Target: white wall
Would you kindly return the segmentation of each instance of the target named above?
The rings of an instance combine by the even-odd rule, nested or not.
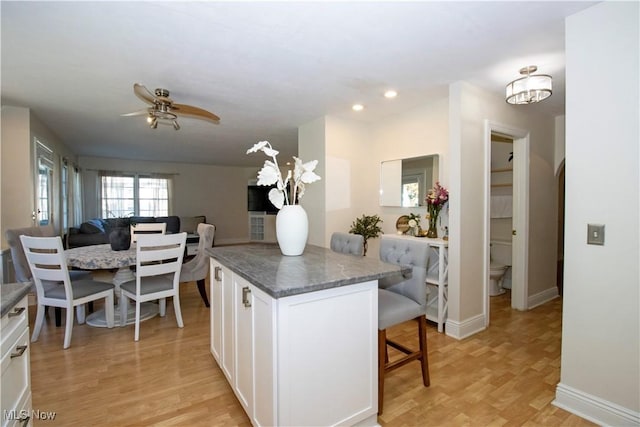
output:
[[[327,180],[327,167],[325,159],[326,153],[326,117],[321,117],[299,127],[298,132],[298,155],[305,163],[316,159],[319,162],[315,170],[316,174],[320,176],[321,180],[306,186],[305,193],[299,204],[305,209],[308,216],[309,224],[309,234],[307,243],[319,246],[325,246],[326,214],[325,216],[326,206],[327,182],[331,183],[331,179]],[[290,159],[280,159],[281,167]]]
[[[75,156],[62,141],[45,126],[28,108],[3,105],[1,111],[2,132],[1,137],[2,162],[1,166],[2,182],[1,192],[2,208],[0,215],[2,234],[2,249],[8,247],[5,240],[5,231],[8,229],[34,226],[33,216],[35,198],[34,173],[34,161],[32,155],[34,141],[35,137],[54,151],[54,195],[59,193],[61,157],[66,157],[74,162]],[[53,216],[55,228],[59,231],[60,206],[58,197],[53,197]]]
[[[80,157],[78,162],[83,170],[83,177],[85,204],[84,220],[100,216],[96,187],[98,170],[149,172],[175,174],[173,180],[173,215],[186,216],[205,215],[208,222],[216,225],[216,243],[235,243],[248,241],[247,183],[256,177],[257,169],[237,167],[228,167],[179,163],[138,161],[108,158]]]
[[[566,19],[567,96],[566,113],[566,222],[561,382],[558,387],[555,401],[558,405],[606,425],[640,425],[640,355],[639,192],[639,140],[640,51],[639,8],[638,2],[604,2]],[[588,223],[605,224],[605,246],[586,245]]]
[[[13,228],[31,227],[33,223],[31,215],[33,210],[33,183],[31,163],[30,124],[30,114],[28,109],[24,108],[8,106],[2,106],[1,113],[1,120],[2,124],[1,135],[2,165],[1,165],[2,185],[1,189],[2,209],[0,218],[1,222],[2,234],[1,240],[3,249],[8,247],[5,238],[5,230]]]
[[[528,293],[529,297],[551,291],[556,287],[557,195],[554,173],[554,118],[546,116],[533,114],[523,106],[513,106],[506,103],[503,99],[464,82],[458,82],[450,86],[450,106],[449,113],[451,141],[451,176],[450,216],[449,317],[447,326],[453,331],[460,331],[461,336],[476,332],[483,315],[483,282],[484,260],[483,255],[489,248],[484,246],[484,189],[485,177],[489,175],[484,162],[484,120],[530,132],[529,224]]]
[[[370,215],[378,212],[377,199],[368,196],[376,193],[378,188],[377,173],[377,164],[371,154],[371,140],[369,127],[361,122],[333,117],[326,117],[326,171],[327,177],[325,246],[329,247],[331,234],[335,231],[348,232],[354,220],[364,214]]]
[[[379,207],[380,164],[382,161],[416,157],[433,154],[439,154],[440,181],[442,185],[449,189],[450,158],[449,147],[448,112],[448,97],[438,99],[430,100],[422,105],[402,114],[386,118],[372,127],[370,150],[371,161],[368,179],[374,180],[375,186],[367,196],[383,221],[382,228],[385,233],[396,234],[396,220],[401,216],[410,213],[420,214],[422,228],[428,228],[428,222],[424,219],[428,208]],[[369,244],[369,250],[371,254],[377,256],[379,249],[379,239],[374,239]],[[443,224],[448,224],[448,213],[444,209],[441,213]]]

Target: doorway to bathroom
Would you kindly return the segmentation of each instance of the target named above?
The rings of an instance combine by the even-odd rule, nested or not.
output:
[[[508,262],[509,242],[511,243],[510,277],[511,285],[511,307],[518,310],[528,310],[528,263],[529,159],[529,136],[527,131],[485,120],[485,195],[484,264],[484,308],[485,326],[489,327],[490,315],[492,232],[494,236],[494,251],[503,262],[496,262],[504,265]],[[492,230],[491,196],[493,191],[494,196],[502,196],[493,203],[502,211],[495,213],[503,218],[494,218],[494,230]],[[495,161],[492,174],[492,139],[504,145],[495,155],[501,159]],[[507,160],[501,158],[506,153],[509,147]],[[494,277],[498,276],[494,270]]]
[[[489,239],[490,243],[489,288],[489,296],[494,298],[507,292],[511,296],[512,273],[511,269],[512,263],[513,197],[513,139],[496,133],[491,133],[490,187],[490,216]]]

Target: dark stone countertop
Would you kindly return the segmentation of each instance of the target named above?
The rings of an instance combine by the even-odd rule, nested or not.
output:
[[[347,255],[334,252],[328,249],[308,244],[302,256],[283,256],[276,244],[253,243],[249,244],[214,247],[206,249],[207,254],[272,297],[277,298],[300,294],[349,285],[374,280],[401,273],[409,273],[411,269],[383,262],[376,258]]]
[[[24,296],[28,294],[31,288],[31,283],[12,283],[10,284],[4,284],[0,285],[0,318],[6,315]]]

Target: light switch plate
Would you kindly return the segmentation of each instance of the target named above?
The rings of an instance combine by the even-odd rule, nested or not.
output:
[[[588,232],[587,243],[594,245],[604,245],[605,230],[605,226],[602,224],[588,224]]]

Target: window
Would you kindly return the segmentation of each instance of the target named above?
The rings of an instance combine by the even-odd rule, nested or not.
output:
[[[61,181],[60,189],[61,191],[61,199],[62,207],[61,205],[62,213],[62,229],[66,230],[68,226],[69,212],[69,194],[68,188],[69,182],[68,165],[65,160],[62,166]]]
[[[48,225],[51,220],[51,216],[53,209],[52,203],[53,197],[53,171],[54,167],[53,156],[53,151],[43,143],[36,138],[35,140],[36,160],[36,195],[37,217],[38,225],[43,226]]]
[[[147,175],[133,174],[129,175],[125,174],[120,175],[104,173],[101,177],[101,206],[103,218],[110,218],[136,216],[168,216],[170,209],[170,193],[171,179],[164,177],[152,177]]]

